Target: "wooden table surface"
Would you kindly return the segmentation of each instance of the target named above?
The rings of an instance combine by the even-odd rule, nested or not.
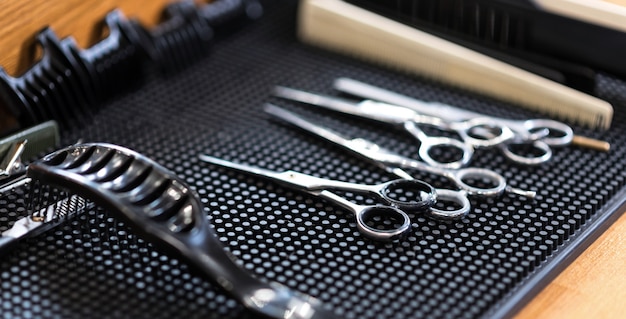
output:
[[[619,219],[538,295],[517,315],[515,319],[560,318],[576,319],[603,318],[626,318],[626,213]]]
[[[516,319],[545,318],[626,318],[626,248],[626,213],[517,315]],[[0,20],[3,24],[0,28],[0,65],[4,67],[9,74],[15,75],[24,71],[36,58],[36,52],[32,51],[33,34],[46,25],[51,25],[60,37],[73,35],[81,47],[87,47],[99,40],[102,36],[95,26],[109,10],[117,7],[130,16],[136,17],[148,26],[159,21],[161,8],[173,0],[130,1],[114,0],[69,0],[59,1],[37,0],[24,1],[14,0],[0,0]]]

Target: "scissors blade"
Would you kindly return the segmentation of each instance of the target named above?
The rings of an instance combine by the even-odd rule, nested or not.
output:
[[[369,100],[365,100],[360,102],[355,102],[348,100],[304,91],[280,86],[276,86],[273,91],[273,95],[285,99],[325,108],[335,111],[391,124],[399,124],[419,118],[419,114],[413,110],[409,108]]]
[[[242,172],[266,178],[300,190],[306,191],[314,195],[318,194],[320,190],[329,187],[339,187],[350,188],[353,184],[344,182],[334,181],[305,174],[290,170],[278,172],[249,165],[232,162],[204,154],[200,154],[199,159],[205,162],[220,166],[226,167],[232,169]]]
[[[413,179],[409,174],[398,168],[399,167],[410,167],[410,163],[417,162],[417,165],[422,165],[419,162],[392,152],[370,141],[360,138],[350,139],[339,134],[331,130],[315,124],[306,120],[299,116],[289,111],[272,104],[266,104],[264,109],[268,113],[308,132],[323,138],[356,154],[370,161],[389,172],[394,174],[402,178]]]
[[[232,169],[242,172],[265,177],[273,179],[278,173],[274,171],[253,166],[249,165],[236,163],[215,157],[204,154],[200,154],[199,159],[205,162],[220,166],[226,167]]]
[[[455,122],[467,120],[479,117],[484,117],[485,115],[456,107],[447,104],[423,101],[381,88],[348,78],[339,78],[334,81],[333,86],[336,90],[359,97],[405,107],[422,114],[441,118],[448,122]]]

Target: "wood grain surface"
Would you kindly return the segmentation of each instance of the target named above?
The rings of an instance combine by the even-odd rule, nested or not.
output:
[[[60,38],[73,35],[81,48],[89,47],[102,38],[101,23],[106,13],[115,8],[120,8],[126,16],[139,19],[143,25],[150,26],[156,24],[160,19],[163,7],[172,0],[131,1],[125,0],[65,0],[61,1],[39,0],[0,0],[0,64],[10,75],[18,75],[32,65],[37,56],[33,43],[35,34],[45,26],[51,26]],[[626,318],[626,237],[626,215],[624,215],[606,232],[515,317],[519,319],[544,318]],[[622,2],[617,0],[611,2]]]
[[[163,7],[172,0],[131,1],[125,0],[64,0],[60,1],[40,0],[0,0],[0,64],[10,75],[17,76],[29,68],[37,58],[37,52],[34,42],[34,37],[43,27],[50,26],[60,38],[73,35],[80,47],[87,48],[100,40],[103,36],[102,22],[106,14],[116,8],[121,9],[125,16],[136,18],[146,26],[154,25],[160,20]]]
[[[626,264],[626,214],[623,214],[620,219],[616,222],[581,255],[540,293],[517,315],[515,319],[560,318],[576,319],[601,318],[626,318]]]

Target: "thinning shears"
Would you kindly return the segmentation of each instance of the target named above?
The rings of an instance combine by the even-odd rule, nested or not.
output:
[[[491,116],[459,108],[442,103],[422,101],[352,79],[346,78],[339,78],[334,81],[333,87],[339,91],[362,98],[387,103],[410,110],[423,115],[438,117],[445,123],[449,123],[448,127],[458,133],[464,141],[476,147],[487,147],[498,146],[506,157],[515,162],[527,165],[535,165],[545,162],[551,158],[552,154],[551,147],[568,145],[572,142],[574,135],[572,128],[564,123],[548,119],[513,120]],[[508,146],[516,144],[530,144],[537,150],[538,156],[529,156],[517,154]]]
[[[347,138],[331,130],[308,121],[291,112],[272,104],[266,104],[264,109],[268,113],[289,123],[346,149],[370,161],[389,172],[401,178],[412,179],[413,177],[401,168],[410,168],[445,177],[456,185],[461,191],[435,189],[438,201],[443,199],[463,205],[466,201],[469,206],[468,196],[495,197],[507,192],[530,198],[534,198],[536,194],[534,191],[528,191],[508,186],[505,178],[496,172],[488,169],[472,167],[457,169],[449,169],[430,166],[426,163],[411,158],[405,157],[384,148],[370,141],[360,138]],[[494,187],[487,187],[473,186],[466,182],[473,179],[488,180]],[[431,208],[439,217],[445,218],[447,211],[441,211]],[[456,211],[451,213],[455,215]]]
[[[393,241],[405,235],[410,231],[411,221],[405,211],[424,211],[430,209],[436,200],[435,189],[427,183],[417,180],[397,179],[385,183],[370,185],[345,182],[321,178],[293,171],[277,172],[243,164],[236,163],[202,154],[198,157],[205,162],[266,178],[322,198],[335,203],[349,210],[355,215],[358,230],[368,238],[381,241]],[[351,192],[371,193],[384,201],[389,205],[362,205],[356,204],[345,198],[338,195],[330,190],[339,190]],[[372,227],[368,224],[374,217],[385,218],[385,228]]]
[[[275,96],[312,105],[318,106],[344,113],[358,116],[400,126],[420,141],[418,154],[423,161],[433,166],[456,169],[465,166],[469,163],[474,152],[473,146],[456,139],[440,136],[429,136],[417,126],[422,124],[448,129],[447,123],[445,123],[437,117],[422,115],[410,109],[375,101],[367,100],[360,102],[355,102],[345,99],[322,95],[280,86],[276,86],[272,92]],[[462,152],[459,160],[448,162],[442,162],[433,158],[430,153],[436,147],[454,148]]]

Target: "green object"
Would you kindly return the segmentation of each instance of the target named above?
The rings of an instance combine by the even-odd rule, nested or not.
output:
[[[53,147],[57,147],[60,140],[60,135],[58,125],[55,121],[48,121],[26,129],[6,137],[0,139],[0,157],[2,160],[9,155],[10,151],[16,143],[27,141],[24,149],[21,155],[21,159],[29,159],[34,157],[45,151],[49,151]]]

